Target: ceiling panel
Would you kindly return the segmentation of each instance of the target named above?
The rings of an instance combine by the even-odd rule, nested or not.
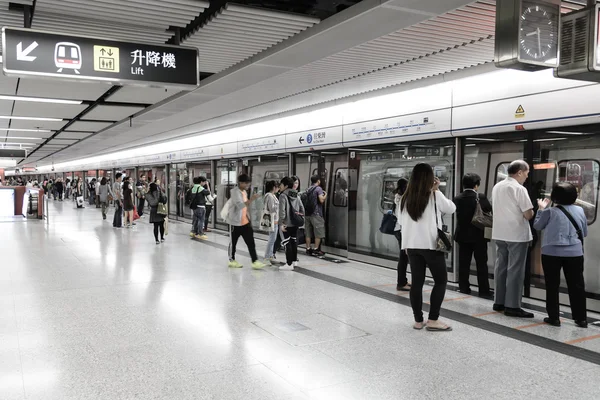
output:
[[[2,100],[0,100],[0,115],[7,116],[11,115],[12,110],[14,101]]]
[[[163,100],[180,92],[178,89],[154,88],[147,88],[131,86],[124,86],[119,90],[108,98],[106,102],[123,102],[143,104],[153,104]]]
[[[14,137],[24,137],[43,138],[47,138],[53,135],[53,133],[51,132],[24,132],[12,131],[8,131],[8,133],[5,131],[0,131],[1,138],[2,137],[7,137],[5,136]]]
[[[84,119],[100,120],[119,121],[130,116],[131,116],[144,109],[143,107],[119,106],[114,106],[101,105],[94,107],[91,111],[86,114]]]
[[[0,119],[0,130],[5,129],[7,129],[9,124],[10,120]]]
[[[56,145],[54,144],[61,145],[70,145],[77,142],[79,140],[69,139],[53,139],[47,144],[52,145]]]
[[[83,104],[79,105],[55,104],[51,103],[41,103],[18,101],[13,103],[15,103],[14,110],[12,115],[17,116],[47,117],[56,118],[66,118],[70,119],[76,116],[88,106]]]
[[[93,134],[93,133],[88,132],[68,131],[64,131],[57,136],[57,138],[66,139],[82,139],[89,136]]]
[[[44,79],[25,78],[21,80],[19,84],[18,95],[25,96],[29,96],[53,98],[79,100],[89,100],[94,101],[107,91],[111,86],[110,84],[100,83],[74,82],[48,78]]]
[[[68,128],[75,130],[90,131],[96,132],[107,127],[111,125],[110,123],[96,122],[84,122],[78,121],[74,123]]]
[[[26,129],[42,129],[57,130],[63,127],[67,123],[64,121],[40,121],[18,120],[11,120],[11,128]]]
[[[3,74],[0,74],[0,94],[10,95],[14,95],[16,92],[16,87],[18,79],[16,78],[4,76]],[[1,18],[0,16],[0,20],[1,22]]]

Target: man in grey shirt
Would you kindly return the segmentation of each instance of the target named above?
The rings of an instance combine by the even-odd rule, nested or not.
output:
[[[123,213],[122,190],[121,184],[122,180],[122,173],[117,173],[115,176],[115,181],[113,185],[113,190],[112,190],[114,198],[115,204],[115,212],[113,220],[113,227],[118,228],[122,228],[122,217]]]

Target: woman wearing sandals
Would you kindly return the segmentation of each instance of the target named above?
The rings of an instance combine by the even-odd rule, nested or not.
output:
[[[453,202],[445,197],[439,190],[440,180],[434,176],[433,168],[428,164],[419,163],[413,169],[408,186],[400,202],[400,223],[402,227],[402,249],[407,252],[411,268],[412,284],[410,291],[410,299],[415,320],[414,329],[421,329],[425,327],[429,331],[449,331],[453,329],[438,320],[441,306],[445,295],[447,280],[447,273],[444,253],[436,250],[436,244],[438,236],[438,229],[442,229],[441,222],[441,214],[451,214],[455,212],[456,208]],[[426,274],[426,267],[428,267],[434,280],[434,286],[431,293],[429,317],[427,323],[424,322],[422,307],[423,298],[422,291]]]

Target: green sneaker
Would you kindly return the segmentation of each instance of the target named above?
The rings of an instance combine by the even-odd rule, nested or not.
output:
[[[230,269],[231,268],[242,268],[243,266],[243,265],[239,263],[239,262],[235,260],[231,260],[228,265]]]
[[[252,263],[252,268],[257,270],[259,269],[263,269],[266,265],[258,260]]]
[[[192,238],[196,235],[195,234],[194,232],[190,232],[189,236],[190,234],[190,238],[191,236]]]

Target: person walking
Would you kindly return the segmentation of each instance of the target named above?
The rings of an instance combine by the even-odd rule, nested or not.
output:
[[[248,198],[247,191],[251,183],[250,177],[246,174],[241,174],[238,178],[238,186],[230,190],[231,192],[228,207],[227,222],[231,225],[230,229],[229,260],[229,268],[243,268],[242,264],[235,260],[236,246],[241,235],[247,246],[251,257],[253,269],[262,269],[266,265],[258,260],[252,226],[249,217],[248,207],[261,195],[255,194]]]
[[[404,178],[400,178],[397,183],[397,187],[395,191],[395,197],[394,201],[395,209],[394,209],[397,219],[396,225],[394,230],[394,234],[398,242],[399,250],[399,258],[397,266],[397,284],[396,291],[409,291],[410,289],[407,278],[408,256],[406,252],[402,250],[402,232],[400,222],[400,211],[401,199],[405,192],[408,185],[408,180]]]
[[[100,185],[98,191],[98,196],[101,207],[102,212],[103,220],[106,220],[107,216],[108,200],[109,193],[111,193],[110,187],[107,183],[107,180],[104,176],[100,181]]]
[[[126,180],[123,184],[123,207],[125,214],[125,227],[130,228],[135,224],[133,220],[134,202],[134,195],[132,186],[130,180]]]
[[[583,328],[587,328],[588,324],[587,320],[585,282],[583,273],[584,263],[583,239],[588,235],[587,219],[582,208],[575,205],[578,195],[576,187],[568,182],[556,182],[553,187],[550,199],[538,199],[538,209],[533,226],[537,230],[544,230],[542,241],[542,263],[546,285],[546,308],[548,315],[543,321],[550,325],[561,326],[560,318],[559,301],[560,273],[562,268],[566,279],[572,315],[576,325]],[[556,207],[548,207],[551,200]]]
[[[64,185],[62,179],[63,178],[58,178],[56,184],[56,188],[58,199],[61,203],[63,201],[63,197]]]
[[[459,255],[459,292],[466,294],[471,294],[470,281],[471,260],[474,254],[477,269],[478,291],[479,297],[493,299],[493,294],[490,290],[488,274],[488,268],[487,241],[484,236],[484,230],[472,224],[472,220],[478,204],[484,212],[492,212],[492,207],[485,195],[477,192],[481,182],[480,176],[474,173],[468,173],[463,176],[462,182],[463,188],[463,192],[456,196],[453,200],[457,208],[457,224],[454,239],[459,245],[458,251]]]
[[[493,307],[493,311],[504,311],[505,315],[510,317],[533,318],[534,314],[521,309],[522,295],[524,284],[526,262],[529,245],[533,238],[529,222],[534,216],[533,206],[527,190],[523,185],[529,176],[529,166],[524,160],[515,160],[508,167],[508,177],[494,186],[492,193],[493,219],[492,238],[496,243],[496,249],[497,257],[495,267],[495,299]]]
[[[99,193],[100,185],[100,179],[97,179],[95,183],[95,202],[96,208],[101,208],[100,201]]]
[[[165,241],[164,237],[165,231],[165,215],[159,214],[157,213],[159,203],[166,203],[166,196],[160,191],[158,187],[155,183],[150,183],[148,192],[144,194],[150,208],[150,215],[149,222],[154,225],[154,234],[155,240],[157,245]],[[160,230],[160,242],[158,235]]]
[[[280,267],[280,270],[292,270],[298,265],[297,256],[297,237],[298,229],[303,225],[305,210],[304,206],[298,196],[298,192],[293,189],[294,182],[292,178],[288,177],[284,177],[281,181],[279,188],[280,193],[279,202],[279,217],[281,221],[280,225],[280,229],[283,235],[282,245],[285,249],[286,253],[286,265]],[[296,217],[300,215],[302,223],[298,222]]]
[[[113,227],[118,228],[122,228],[123,224],[123,195],[121,183],[122,181],[122,173],[118,172],[115,176],[115,181],[113,184],[113,190],[112,190],[115,206],[115,211],[113,221]]]
[[[279,189],[277,182],[272,180],[267,182],[265,186],[266,193],[264,197],[264,201],[263,213],[261,221],[261,227],[269,232],[269,236],[264,257],[266,265],[280,264],[276,261],[276,257],[274,251],[274,246],[276,239],[279,234],[279,201],[275,194]]]
[[[443,229],[442,222],[442,214],[451,214],[455,212],[456,208],[453,202],[447,199],[439,189],[440,181],[434,174],[432,167],[428,164],[418,163],[413,170],[406,191],[402,197],[400,205],[400,223],[402,227],[402,249],[407,251],[408,256],[411,267],[412,283],[410,290],[410,300],[415,320],[414,329],[426,329],[430,331],[448,331],[453,330],[450,326],[439,321],[440,310],[445,294],[447,282],[447,272],[444,252],[437,251],[437,243],[439,231]],[[426,267],[428,267],[434,280],[434,285],[431,295],[429,316],[426,325],[424,321],[422,307],[423,297],[422,292],[426,274]]]

